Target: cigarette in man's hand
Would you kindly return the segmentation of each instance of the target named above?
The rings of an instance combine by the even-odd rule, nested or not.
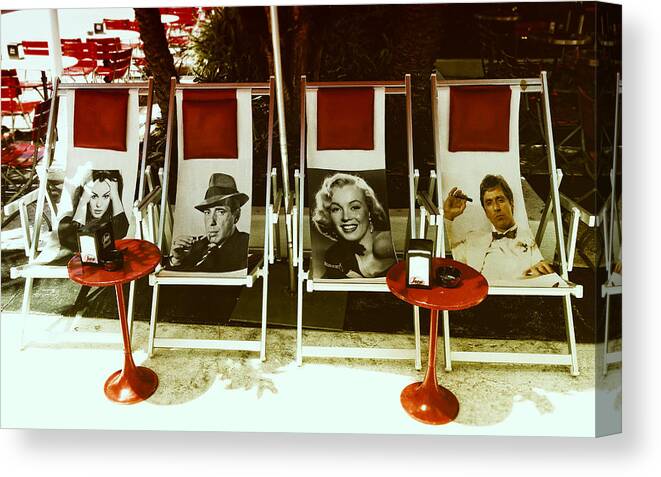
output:
[[[453,197],[464,200],[468,202],[473,202],[473,199],[463,194],[457,193],[456,192],[453,196]]]

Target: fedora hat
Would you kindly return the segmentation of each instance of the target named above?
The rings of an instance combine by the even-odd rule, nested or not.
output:
[[[208,188],[206,192],[204,200],[199,204],[194,207],[201,211],[217,205],[226,200],[232,198],[236,198],[241,206],[245,204],[250,199],[246,194],[238,192],[234,178],[228,174],[220,173],[213,173],[210,179]]]

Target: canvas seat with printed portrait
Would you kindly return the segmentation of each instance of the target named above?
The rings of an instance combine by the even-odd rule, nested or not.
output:
[[[28,264],[11,268],[11,278],[23,277],[26,281],[21,313],[26,317],[30,312],[34,280],[38,278],[57,278],[68,279],[66,264],[78,249],[78,235],[84,228],[94,224],[112,223],[114,239],[141,237],[141,227],[136,223],[135,202],[141,200],[144,192],[143,180],[150,127],[145,127],[142,154],[140,150],[140,96],[147,96],[146,125],[151,123],[152,93],[152,81],[122,85],[98,85],[55,82],[53,99],[46,140],[46,156],[37,169],[40,183],[38,190],[20,199],[18,204],[25,236]],[[52,230],[42,230],[42,214],[47,206],[51,210]],[[36,201],[35,223],[28,223],[27,205]],[[129,320],[133,309],[134,284],[132,284],[129,299]]]
[[[297,198],[291,220],[294,224],[295,250],[294,258],[298,269],[297,335],[297,360],[300,365],[304,356],[327,357],[352,357],[415,360],[416,367],[420,367],[419,315],[417,307],[413,309],[415,345],[410,348],[379,348],[324,346],[308,346],[303,344],[304,309],[302,293],[311,292],[349,291],[389,292],[385,280],[388,269],[397,262],[387,197],[386,154],[386,95],[404,96],[405,104],[411,105],[410,78],[407,74],[405,81],[369,82],[308,83],[303,76],[301,90],[301,170],[296,172]],[[409,172],[409,230],[412,236],[396,237],[406,244],[416,233],[414,210],[415,199],[411,128],[411,118],[409,114],[407,142],[409,146],[408,166]],[[304,248],[304,197],[310,212],[310,238],[309,267]]]
[[[269,262],[273,262],[273,229],[278,216],[273,207],[278,200],[271,190],[271,148],[274,98],[273,83],[237,83],[177,84],[173,78],[167,131],[173,131],[175,121],[177,129],[168,136],[163,176],[164,192],[160,198],[160,226],[152,232],[165,256],[163,262],[150,277],[153,292],[148,350],[151,355],[155,348],[180,348],[239,349],[259,352],[261,359],[265,359],[266,319]],[[215,295],[214,286],[252,286],[260,276],[263,280],[262,311],[262,326],[259,338],[243,340],[209,340],[201,338],[182,339],[158,336],[159,295],[163,286],[200,285],[200,299],[209,299]],[[253,215],[253,109],[260,102],[267,102],[269,147],[265,164],[266,196],[263,243],[251,242],[251,232],[257,229]],[[169,204],[167,190],[172,167],[173,154],[178,162],[174,204]],[[176,133],[177,154],[172,150]],[[169,210],[174,210],[170,221]]]
[[[568,365],[573,375],[578,373],[578,369],[571,303],[571,296],[582,297],[582,287],[571,282],[568,276],[573,258],[578,220],[578,211],[573,213],[569,244],[565,245],[558,190],[561,174],[556,170],[545,72],[537,79],[438,81],[432,75],[433,111],[436,157],[436,210],[430,220],[436,227],[436,255],[445,256],[447,246],[453,258],[469,265],[484,275],[489,282],[489,295],[514,295],[557,296],[563,299],[568,348],[567,353],[540,354],[526,353],[509,353],[455,352],[450,349],[449,313],[444,311],[446,369],[451,369],[452,361],[509,362]],[[550,201],[555,207],[546,212],[554,214],[554,231],[547,235],[545,225],[550,215],[536,218],[537,231],[531,225],[532,212],[528,210],[524,197],[524,186],[529,188],[521,178],[519,151],[519,118],[520,100],[523,94],[541,94],[544,100],[549,174],[551,184]]]

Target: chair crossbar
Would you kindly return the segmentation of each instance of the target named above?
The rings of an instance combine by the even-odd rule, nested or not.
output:
[[[606,364],[622,363],[622,352],[620,351],[616,351],[614,352],[610,352],[606,353]]]
[[[61,95],[64,91],[85,89],[102,90],[106,89],[113,90],[122,89],[137,90],[140,95],[147,95],[149,92],[149,82],[131,82],[129,83],[111,83],[107,84],[103,83],[59,83],[58,91],[58,95]]]
[[[161,285],[197,285],[220,286],[243,286],[252,287],[254,281],[262,274],[262,266],[257,266],[247,276],[233,277],[218,277],[211,274],[207,275],[197,272],[190,273],[167,270],[163,269],[154,274],[150,275],[150,285],[158,284]],[[263,263],[263,258],[259,263]]]
[[[482,80],[478,79],[452,80],[436,80],[437,87],[460,86],[520,86],[522,89],[522,93],[542,92],[542,79],[538,77],[536,78],[514,79],[486,79]]]
[[[582,298],[583,294],[583,289],[582,285],[570,284],[560,285],[557,287],[498,287],[490,286],[489,288],[488,295],[495,296],[521,295],[530,296],[567,296],[572,295],[578,298]]]
[[[535,364],[560,365],[571,365],[571,354],[537,353],[511,353],[507,352],[451,351],[451,361],[489,363]]]
[[[390,292],[384,280],[366,279],[355,278],[346,280],[340,279],[328,279],[306,280],[307,291],[351,291],[374,292]]]
[[[156,348],[191,349],[189,348],[215,350],[230,350],[260,352],[260,341],[238,340],[194,339],[156,338],[155,337],[153,347]]]
[[[416,349],[380,348],[348,347],[302,346],[302,352],[303,356],[313,357],[336,358],[382,359],[408,360],[416,358]]]
[[[253,83],[181,83],[177,84],[177,90],[185,90],[190,89],[199,90],[212,89],[210,90],[229,89],[250,89],[252,96],[261,96],[270,94],[270,84],[267,82],[257,82]]]
[[[12,279],[19,278],[68,278],[68,274],[66,266],[39,265],[40,264],[28,264],[23,266],[13,267],[10,270],[10,276]]]

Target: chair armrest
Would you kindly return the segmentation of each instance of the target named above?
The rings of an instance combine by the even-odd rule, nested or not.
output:
[[[294,194],[289,194],[292,200],[290,204],[290,211],[292,206],[297,206],[299,202],[300,186],[300,181],[301,177],[299,169],[294,169]]]
[[[135,204],[136,209],[141,212],[151,203],[156,203],[160,202],[162,189],[160,185],[158,185],[151,191],[140,201]]]
[[[574,201],[568,197],[561,193],[559,195],[560,200],[560,204],[563,209],[573,212],[574,210],[578,211],[579,215],[580,221],[590,227],[594,227],[598,225],[598,216],[593,215],[584,208]]]
[[[419,191],[416,196],[417,204],[426,208],[430,215],[439,217],[440,213],[437,207],[433,202],[428,192],[429,191]]]
[[[567,267],[568,271],[572,271],[576,249],[577,240],[578,236],[578,229],[580,214],[579,210],[576,208],[572,208],[572,216],[568,233],[566,256],[567,258]]]
[[[36,201],[38,197],[38,191],[40,190],[36,189],[32,191],[9,203],[4,206],[3,210],[6,216],[13,214],[18,211],[20,207],[28,205]]]
[[[282,191],[278,190],[276,193],[274,200],[273,207],[273,211],[274,223],[278,223],[277,222],[279,216],[283,201],[283,195]]]

